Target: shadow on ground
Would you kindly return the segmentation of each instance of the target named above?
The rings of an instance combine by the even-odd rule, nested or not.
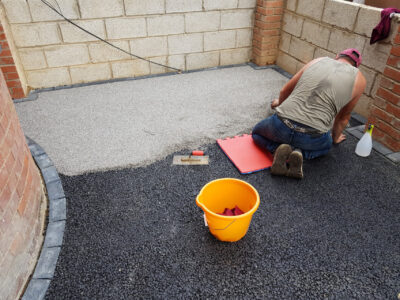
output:
[[[60,299],[209,298],[320,299],[394,299],[400,291],[400,168],[376,153],[365,159],[354,155],[356,140],[349,136],[346,142],[334,148],[328,156],[304,164],[305,179],[301,181],[271,176],[268,170],[249,175],[240,175],[215,143],[205,148],[211,159],[210,166],[171,166],[172,156],[147,167],[89,174],[71,177],[61,176],[68,201],[68,217],[63,246],[54,278],[47,293],[47,299]],[[195,205],[195,197],[203,185],[212,180],[221,177],[241,178],[252,184],[260,192],[261,202],[247,234],[240,242],[224,243],[216,241],[204,225],[202,211]]]

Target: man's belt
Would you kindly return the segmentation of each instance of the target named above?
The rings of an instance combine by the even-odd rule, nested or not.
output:
[[[322,135],[324,134],[314,128],[303,125],[297,122],[291,121],[290,119],[284,118],[278,115],[276,116],[289,128],[297,132],[305,133],[306,134],[318,135]]]

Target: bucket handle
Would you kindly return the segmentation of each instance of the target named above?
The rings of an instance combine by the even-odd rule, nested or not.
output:
[[[236,220],[237,219],[234,220],[230,223],[224,228],[219,229],[215,228],[210,228],[209,226],[210,229],[215,230],[225,230],[226,229],[233,224]]]

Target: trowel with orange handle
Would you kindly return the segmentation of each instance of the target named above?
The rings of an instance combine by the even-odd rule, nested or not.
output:
[[[173,158],[173,165],[208,165],[209,163],[209,157],[205,155],[203,151],[197,150],[192,152],[190,155],[175,155]]]

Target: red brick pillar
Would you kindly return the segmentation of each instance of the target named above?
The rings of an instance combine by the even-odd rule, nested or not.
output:
[[[253,31],[253,46],[252,61],[256,64],[262,66],[272,64],[274,64],[277,58],[280,35],[281,23],[283,12],[284,0],[257,0],[254,28]]]
[[[0,23],[0,43],[1,47],[0,58],[0,66],[3,73],[12,98],[15,99],[23,98],[26,96],[22,87],[21,83],[10,48],[7,39],[3,26]]]
[[[38,168],[34,162],[19,123],[18,117],[3,75],[0,70],[0,271],[0,299],[18,299],[33,269],[42,241],[41,229],[43,221],[41,217],[41,206],[45,197]]]
[[[385,70],[375,97],[374,101],[372,105],[368,122],[374,124],[375,128],[373,132],[374,139],[378,141],[390,149],[394,152],[400,152],[400,26],[398,32],[394,40],[390,55],[387,61]]]

